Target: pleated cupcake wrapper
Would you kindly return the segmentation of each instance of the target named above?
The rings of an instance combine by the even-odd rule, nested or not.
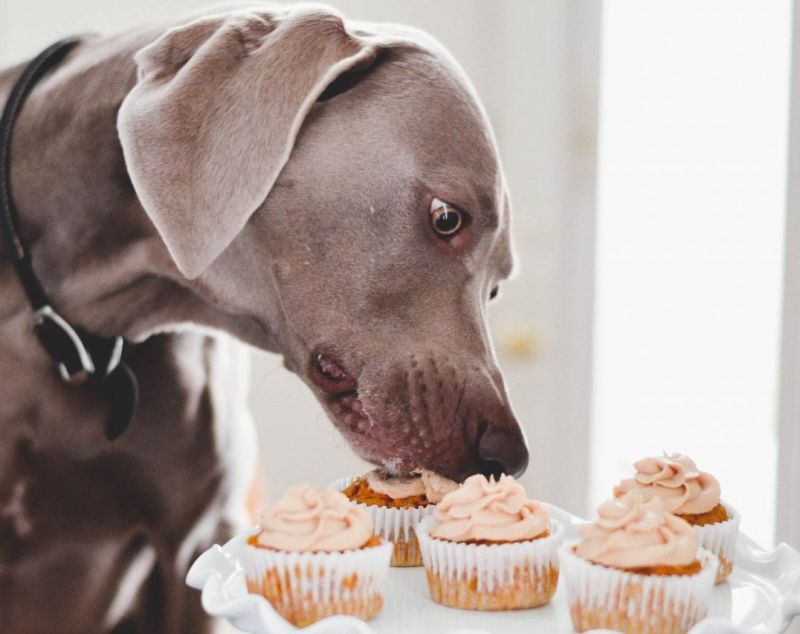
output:
[[[357,550],[337,552],[284,552],[246,545],[243,554],[242,565],[248,580],[260,582],[268,576],[277,575],[291,591],[292,595],[299,597],[310,597],[312,601],[325,603],[371,597],[377,594],[383,595],[386,587],[393,544],[384,541],[378,546],[361,548]]]
[[[627,619],[631,622],[655,622],[666,620],[679,626],[682,631],[686,631],[707,615],[718,564],[717,555],[705,549],[698,548],[697,557],[702,567],[700,572],[692,575],[647,575],[629,572],[593,563],[575,554],[572,546],[563,546],[560,551],[562,560],[561,570],[571,612],[579,611],[583,614],[597,610],[614,618]],[[593,627],[611,627],[607,624],[599,623]],[[656,627],[653,632],[661,631]]]
[[[734,560],[737,539],[741,517],[734,507],[723,501],[722,503],[728,514],[729,519],[725,521],[701,526],[692,526],[700,546],[724,558],[730,562]]]
[[[393,542],[400,541],[410,541],[413,536],[413,531],[420,522],[427,517],[431,516],[436,505],[430,504],[424,507],[403,509],[355,503],[366,510],[371,514],[374,524],[374,531],[382,538]],[[342,491],[348,487],[351,483],[360,477],[356,476],[337,480],[330,484],[330,488]]]
[[[433,517],[427,517],[417,526],[416,531],[420,546],[424,566],[434,573],[445,577],[460,578],[465,574],[470,577],[474,576],[477,580],[478,591],[492,591],[496,586],[501,586],[513,577],[515,569],[522,567],[531,568],[534,574],[544,574],[549,567],[559,568],[558,550],[563,538],[564,528],[559,522],[551,519],[550,534],[546,537],[520,542],[493,544],[468,544],[435,539],[429,535],[435,524]]]

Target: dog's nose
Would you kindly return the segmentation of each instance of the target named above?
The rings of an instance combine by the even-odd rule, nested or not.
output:
[[[488,477],[492,474],[496,477],[503,473],[517,477],[524,473],[529,461],[529,453],[524,436],[519,429],[510,430],[505,428],[499,428],[487,425],[479,440],[478,450],[481,460],[481,472]]]

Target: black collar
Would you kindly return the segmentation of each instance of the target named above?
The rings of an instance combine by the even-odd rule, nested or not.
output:
[[[132,370],[123,360],[124,341],[122,337],[103,338],[72,325],[55,310],[33,269],[31,255],[19,230],[19,218],[14,203],[10,184],[11,135],[13,126],[25,100],[37,81],[61,61],[78,42],[78,38],[69,38],[55,43],[39,54],[24,70],[12,88],[0,118],[0,221],[3,237],[19,279],[29,300],[34,316],[34,330],[41,344],[55,364],[62,379],[72,385],[84,385],[103,394],[108,399],[111,411],[105,430],[107,436],[111,441],[121,435],[129,426],[137,408],[138,396],[138,382]]]

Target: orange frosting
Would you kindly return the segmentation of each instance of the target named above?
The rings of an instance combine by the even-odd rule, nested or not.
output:
[[[353,550],[361,547],[369,541],[373,533],[373,522],[370,514],[366,509],[350,504],[348,498],[338,491],[328,490],[320,491],[306,484],[289,489],[279,501],[261,516],[261,531],[257,537],[257,545],[278,550],[308,552]]]
[[[639,491],[645,501],[658,497],[664,510],[681,515],[707,513],[720,504],[720,487],[718,481],[710,474],[699,471],[691,459],[681,454],[673,454],[660,457],[648,457],[633,463],[636,470],[635,478],[625,479],[612,491],[618,497],[630,491]]]
[[[665,511],[656,497],[647,502],[637,493],[630,493],[618,498],[613,498],[598,506],[598,518],[595,523],[583,525],[579,530],[583,540],[576,546],[576,554],[595,563],[623,569],[636,569],[659,566],[687,566],[695,562],[698,543],[692,527],[685,521]]]
[[[529,540],[545,535],[549,531],[550,519],[547,510],[539,503],[527,498],[523,487],[510,476],[501,475],[498,481],[488,479],[482,475],[474,475],[467,479],[461,487],[445,495],[433,513],[436,525],[431,532],[432,537],[450,541],[463,542],[485,541],[492,542],[507,542]]]

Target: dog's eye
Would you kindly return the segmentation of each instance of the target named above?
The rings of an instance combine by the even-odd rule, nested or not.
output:
[[[437,234],[444,237],[450,237],[459,231],[465,222],[464,213],[451,205],[437,198],[433,198],[431,205],[431,219],[432,225]]]
[[[493,300],[497,298],[499,294],[499,286],[495,286],[490,290],[489,297],[489,301]]]

